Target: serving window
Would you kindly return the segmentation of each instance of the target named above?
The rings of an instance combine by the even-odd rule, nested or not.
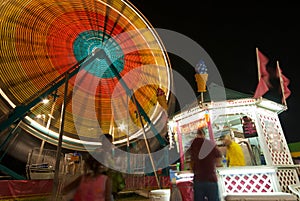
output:
[[[260,165],[265,164],[263,153],[259,144],[258,133],[256,127],[255,122],[249,115],[242,113],[237,114],[229,114],[219,115],[212,123],[213,130],[216,142],[220,148],[224,155],[226,151],[226,149],[219,138],[226,134],[230,134],[235,142],[237,142],[242,148],[244,152],[246,163],[247,166],[256,165]]]

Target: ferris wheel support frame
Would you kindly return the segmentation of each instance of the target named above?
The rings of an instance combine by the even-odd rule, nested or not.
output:
[[[136,106],[139,114],[143,117],[146,122],[149,123],[151,129],[155,136],[158,140],[162,146],[166,146],[166,142],[165,141],[161,136],[146,113],[138,101],[135,97],[132,91],[125,82],[122,78],[117,69],[111,61],[107,55],[104,50],[100,49],[95,49],[95,55],[97,54],[100,56],[97,58],[102,59],[104,59],[107,63],[116,77],[117,77],[120,83],[125,90],[128,96],[131,100]]]
[[[9,128],[12,124],[16,123],[22,120],[30,110],[30,109],[36,105],[45,97],[46,97],[55,91],[61,86],[65,83],[65,78],[68,74],[69,79],[71,78],[79,72],[81,65],[87,65],[95,59],[105,59],[111,69],[120,82],[125,91],[130,98],[134,103],[132,90],[129,89],[127,85],[124,81],[116,68],[102,49],[95,49],[93,53],[89,55],[70,68],[64,73],[48,84],[43,88],[29,98],[20,105],[16,106],[10,113],[7,119],[0,123],[0,133],[2,133],[5,129]],[[135,101],[137,108],[144,119],[150,126],[151,129],[157,139],[162,146],[166,146],[166,142],[159,133],[146,113],[138,101]]]

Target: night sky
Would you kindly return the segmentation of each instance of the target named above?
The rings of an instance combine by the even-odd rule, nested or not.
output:
[[[212,5],[206,2],[197,1],[199,5],[190,4],[188,5],[182,0],[180,4],[176,1],[142,0],[132,0],[133,5],[137,7],[148,20],[153,27],[166,29],[178,32],[185,35],[198,43],[210,56],[217,67],[224,82],[224,87],[249,94],[254,94],[258,82],[256,54],[255,50],[256,46],[270,61],[268,65],[271,70],[276,68],[276,61],[279,61],[280,66],[284,75],[291,80],[288,87],[291,91],[291,95],[286,99],[287,103],[288,109],[280,114],[279,117],[288,143],[300,141],[300,132],[298,120],[300,97],[298,90],[300,85],[300,79],[297,73],[300,67],[299,56],[300,41],[299,38],[300,19],[299,12],[294,5],[272,4],[254,2],[251,4],[245,4],[241,7],[226,5]],[[183,65],[189,65],[172,55],[169,54],[172,68],[183,75],[187,80],[194,80],[194,71],[189,70]],[[281,99],[276,82],[273,88],[263,97],[277,101]]]

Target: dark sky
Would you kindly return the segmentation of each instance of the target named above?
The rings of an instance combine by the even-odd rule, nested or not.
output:
[[[276,62],[278,59],[283,74],[290,79],[289,89],[291,90],[292,94],[287,100],[288,109],[279,115],[282,127],[286,136],[288,143],[300,141],[300,131],[297,120],[300,108],[300,96],[298,91],[300,84],[300,78],[297,73],[300,65],[299,61],[300,38],[300,12],[295,5],[286,5],[282,3],[277,5],[258,2],[254,2],[251,4],[244,4],[243,7],[235,7],[228,5],[210,5],[210,3],[198,1],[197,6],[191,1],[184,2],[153,0],[132,0],[131,2],[136,6],[149,21],[154,28],[160,28],[167,29],[178,32],[187,36],[198,43],[210,56],[216,65],[224,82],[225,87],[238,91],[250,94],[254,93],[258,81],[257,70],[257,65],[255,49],[257,46],[270,60],[270,67],[276,68]],[[170,56],[172,68],[182,73],[182,63],[178,65],[178,61]],[[274,99],[280,99],[280,93],[276,94],[277,90],[273,89],[266,95],[270,96],[274,95]],[[188,79],[193,80],[194,72],[188,72],[182,75]]]

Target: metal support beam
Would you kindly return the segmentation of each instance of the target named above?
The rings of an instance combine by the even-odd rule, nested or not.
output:
[[[64,100],[62,107],[62,109],[60,123],[59,138],[57,148],[56,157],[55,170],[53,184],[52,200],[58,200],[59,193],[60,189],[60,184],[59,180],[60,168],[61,153],[62,145],[62,141],[64,130],[64,121],[67,101],[67,97],[68,85],[69,77],[67,73],[65,80]]]
[[[22,176],[10,169],[5,166],[4,166],[0,164],[0,170],[6,173],[11,176],[15,179],[21,180],[25,180],[26,178]]]
[[[152,131],[155,135],[155,136],[158,140],[162,146],[166,146],[166,142],[159,133],[146,113],[138,101],[134,98],[132,90],[130,89],[122,78],[117,69],[108,57],[104,50],[100,49],[96,49],[95,51],[95,55],[98,55],[98,58],[102,59],[106,59],[105,60],[117,78],[122,86],[125,90],[128,96],[135,105],[137,106],[138,112],[148,123],[149,124]]]

